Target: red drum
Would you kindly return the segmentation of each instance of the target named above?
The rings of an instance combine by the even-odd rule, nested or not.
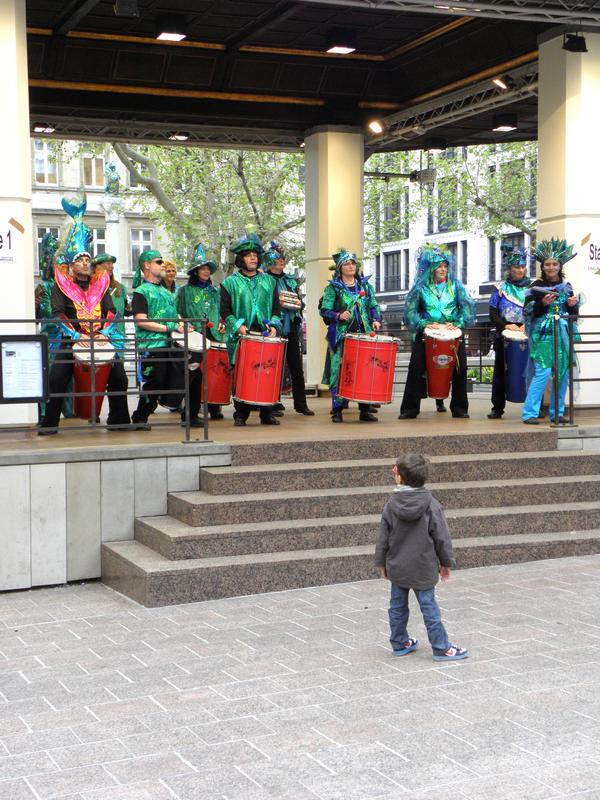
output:
[[[92,370],[91,348],[80,348],[75,341],[73,348],[74,362],[74,386],[75,392],[92,392],[92,374],[95,391],[99,393],[95,398],[95,413],[92,409],[92,396],[74,397],[74,409],[75,415],[83,419],[94,419],[99,416],[104,398],[103,393],[106,389],[115,354],[114,346],[106,339],[94,339],[94,374]]]
[[[462,336],[462,331],[458,329],[438,328],[427,327],[423,330],[426,355],[427,389],[429,398],[443,399],[449,396],[451,383],[457,359],[457,353],[458,339]]]
[[[342,356],[338,378],[338,396],[344,399],[367,403],[386,404],[392,402],[393,387],[397,348],[397,340],[392,337],[379,335],[347,334],[344,339]]]
[[[281,338],[250,334],[240,337],[240,343],[237,351],[234,375],[234,399],[241,402],[261,406],[268,406],[279,402],[280,397],[286,341]]]
[[[210,346],[205,355],[207,376],[206,380],[207,390],[207,400],[208,404],[226,405],[231,402],[232,374],[230,369],[226,344],[217,342],[211,341]],[[203,379],[201,391],[201,400],[204,400],[204,386],[205,382]]]

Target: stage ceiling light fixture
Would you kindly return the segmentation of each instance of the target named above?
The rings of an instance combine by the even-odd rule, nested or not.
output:
[[[492,83],[502,90],[505,91],[514,87],[515,84],[513,79],[509,76],[500,75],[492,78]]]
[[[339,28],[335,28],[327,31],[326,40],[326,52],[331,54],[346,55],[356,51],[356,33],[353,29]]]
[[[493,131],[498,132],[510,132],[516,130],[518,127],[518,119],[516,113],[504,113],[493,116]]]
[[[376,135],[382,134],[384,130],[384,124],[379,120],[375,119],[368,123],[368,127],[371,132]]]
[[[185,17],[180,14],[168,14],[157,17],[156,30],[156,39],[163,41],[168,41],[177,42],[181,41],[187,37],[187,26]]]
[[[432,137],[425,140],[424,149],[433,154],[438,154],[442,152],[446,149],[447,145],[446,140],[441,137]]]
[[[585,36],[575,33],[565,33],[563,36],[563,42],[562,49],[568,52],[575,53],[588,53]]]
[[[178,132],[171,133],[168,138],[171,141],[181,142],[189,140],[189,133],[184,132],[180,131],[176,131]]]
[[[55,132],[55,127],[48,123],[36,123],[33,128],[33,132],[39,134],[51,134]]]
[[[137,0],[115,0],[113,8],[116,17],[127,18],[138,18],[140,15]]]

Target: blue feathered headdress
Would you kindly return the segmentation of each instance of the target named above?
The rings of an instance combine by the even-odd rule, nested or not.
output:
[[[40,246],[40,271],[42,280],[52,280],[54,277],[54,258],[59,246],[59,240],[49,231],[42,238]]]
[[[573,253],[573,245],[567,245],[566,239],[551,238],[550,240],[543,240],[538,242],[532,252],[534,258],[542,263],[549,259],[557,260],[561,265],[563,265],[576,256],[576,253]]]
[[[71,264],[78,256],[87,255],[91,257],[92,233],[83,220],[87,205],[85,195],[82,199],[70,200],[67,198],[62,198],[61,203],[64,210],[73,220],[72,224],[61,252],[61,259],[62,263]]]

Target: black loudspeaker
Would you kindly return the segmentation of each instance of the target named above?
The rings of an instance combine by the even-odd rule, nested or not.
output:
[[[114,5],[114,12],[117,17],[132,18],[139,18],[139,12],[137,0],[115,0]]]

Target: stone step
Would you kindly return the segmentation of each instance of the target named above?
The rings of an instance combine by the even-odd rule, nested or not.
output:
[[[200,469],[200,485],[203,492],[213,495],[257,493],[257,487],[267,490],[276,486],[297,490],[302,490],[384,485],[390,481],[390,470],[394,459],[386,458],[369,459],[363,458],[356,461],[321,461],[278,465],[275,471],[270,463],[253,466],[250,480],[247,466],[208,467]],[[538,452],[500,453],[495,452],[472,454],[430,456],[430,483],[450,482],[459,478],[463,481],[472,481],[480,479],[504,479],[515,481],[521,476],[543,478],[548,476],[594,474],[600,473],[600,454],[579,452],[567,453],[556,450]]]
[[[135,539],[170,560],[207,558],[260,553],[369,545],[374,546],[381,514],[368,515],[249,523],[242,525],[225,525],[195,528],[171,517],[163,516],[137,519],[135,525]],[[451,534],[454,540],[470,537],[487,537],[497,535],[543,534],[547,530],[550,517],[553,525],[565,530],[600,528],[600,501],[536,505],[522,507],[449,509],[446,513]]]
[[[369,428],[369,438],[342,438],[323,441],[299,441],[270,443],[258,441],[246,444],[236,444],[232,446],[232,466],[246,466],[260,464],[277,464],[381,458],[394,459],[402,452],[418,452],[428,455],[448,455],[499,452],[529,452],[555,450],[557,443],[557,431],[553,429],[531,430],[524,427],[524,431],[499,433],[471,433],[465,432],[440,436],[425,435],[417,436],[411,435],[410,423],[399,423],[399,433],[397,437],[390,437]]]
[[[377,575],[373,565],[373,545],[171,561],[137,541],[129,541],[102,545],[102,579],[107,585],[146,606],[152,607],[306,587],[371,579]],[[462,539],[454,544],[459,568],[508,563],[595,553],[600,552],[600,529],[588,531],[555,532],[542,535],[528,534]]]
[[[168,514],[191,526],[245,524],[249,522],[307,519],[372,514],[380,513],[392,490],[392,485],[352,488],[271,492],[258,495],[209,495],[203,492],[171,493],[168,498]],[[499,480],[434,483],[428,484],[431,491],[446,508],[460,508],[529,505],[532,500],[546,499],[553,501],[559,496],[563,503],[594,501],[600,496],[600,474],[559,477],[545,477],[542,486],[539,478],[522,478],[517,475],[515,483]]]

